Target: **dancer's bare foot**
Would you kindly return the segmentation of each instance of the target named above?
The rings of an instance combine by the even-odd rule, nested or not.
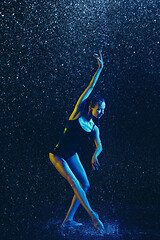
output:
[[[104,229],[104,225],[103,224],[100,220],[98,214],[95,212],[93,212],[91,216],[94,226],[96,229]]]
[[[78,227],[84,225],[81,223],[79,223],[73,220],[67,219],[69,220],[67,220],[62,223],[62,227]]]

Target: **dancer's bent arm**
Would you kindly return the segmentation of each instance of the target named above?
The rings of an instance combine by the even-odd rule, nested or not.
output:
[[[96,72],[92,78],[88,86],[85,90],[81,95],[78,100],[72,113],[70,117],[69,116],[69,120],[72,120],[78,117],[79,113],[79,108],[83,101],[88,98],[92,91],[95,85],[98,80],[100,74],[103,68],[103,60],[101,52],[99,50],[99,56],[98,54],[94,54],[94,56],[97,60],[98,64],[98,68]]]
[[[102,150],[102,144],[100,138],[99,128],[96,126],[94,128],[93,137],[94,135],[94,140],[96,147],[95,151],[92,157],[92,166],[93,170],[97,169],[97,171],[100,165],[98,159],[98,157]]]

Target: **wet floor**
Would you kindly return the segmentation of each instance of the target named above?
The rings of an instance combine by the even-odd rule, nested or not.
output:
[[[26,240],[51,240],[49,239],[58,240],[64,239],[73,240],[85,239],[89,240],[92,239],[92,240],[96,239],[101,240],[101,239],[114,240],[156,240],[160,239],[160,232],[159,228],[160,224],[159,214],[158,213],[160,209],[159,207],[151,206],[144,207],[132,206],[108,206],[107,204],[103,204],[103,206],[98,206],[93,208],[97,210],[103,223],[105,228],[104,231],[98,231],[93,227],[92,222],[89,217],[84,210],[80,208],[77,215],[75,216],[75,220],[79,222],[83,223],[83,226],[76,228],[62,228],[61,224],[66,211],[65,207],[57,206],[37,206],[37,208],[26,207],[22,208],[12,209],[12,213],[8,219],[5,217],[2,226],[2,230],[1,239],[6,240],[12,239],[13,240],[17,240],[21,239]]]

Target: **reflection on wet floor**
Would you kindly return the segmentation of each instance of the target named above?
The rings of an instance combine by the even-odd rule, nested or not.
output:
[[[156,240],[160,239],[159,222],[159,207],[151,206],[141,208],[137,206],[132,206],[122,207],[118,206],[114,207],[110,207],[106,205],[98,206],[97,209],[103,222],[105,227],[104,231],[97,231],[94,227],[91,220],[84,210],[81,208],[75,218],[76,221],[83,223],[83,226],[74,228],[68,227],[61,227],[61,225],[66,209],[61,207],[54,206],[46,207],[38,207],[33,209],[29,208],[19,209],[14,209],[14,214],[15,218],[9,218],[10,222],[5,221],[2,227],[2,239],[8,240],[9,239],[16,240],[20,239],[29,240],[51,240],[49,239],[57,240],[65,239],[72,240],[86,240],[95,239],[102,240],[100,239],[116,240]]]

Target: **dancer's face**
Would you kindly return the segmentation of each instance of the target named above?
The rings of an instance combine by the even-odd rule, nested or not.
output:
[[[93,116],[98,119],[100,119],[104,113],[105,108],[106,106],[105,102],[101,102],[103,103],[96,103],[94,107],[90,107],[92,115]]]

